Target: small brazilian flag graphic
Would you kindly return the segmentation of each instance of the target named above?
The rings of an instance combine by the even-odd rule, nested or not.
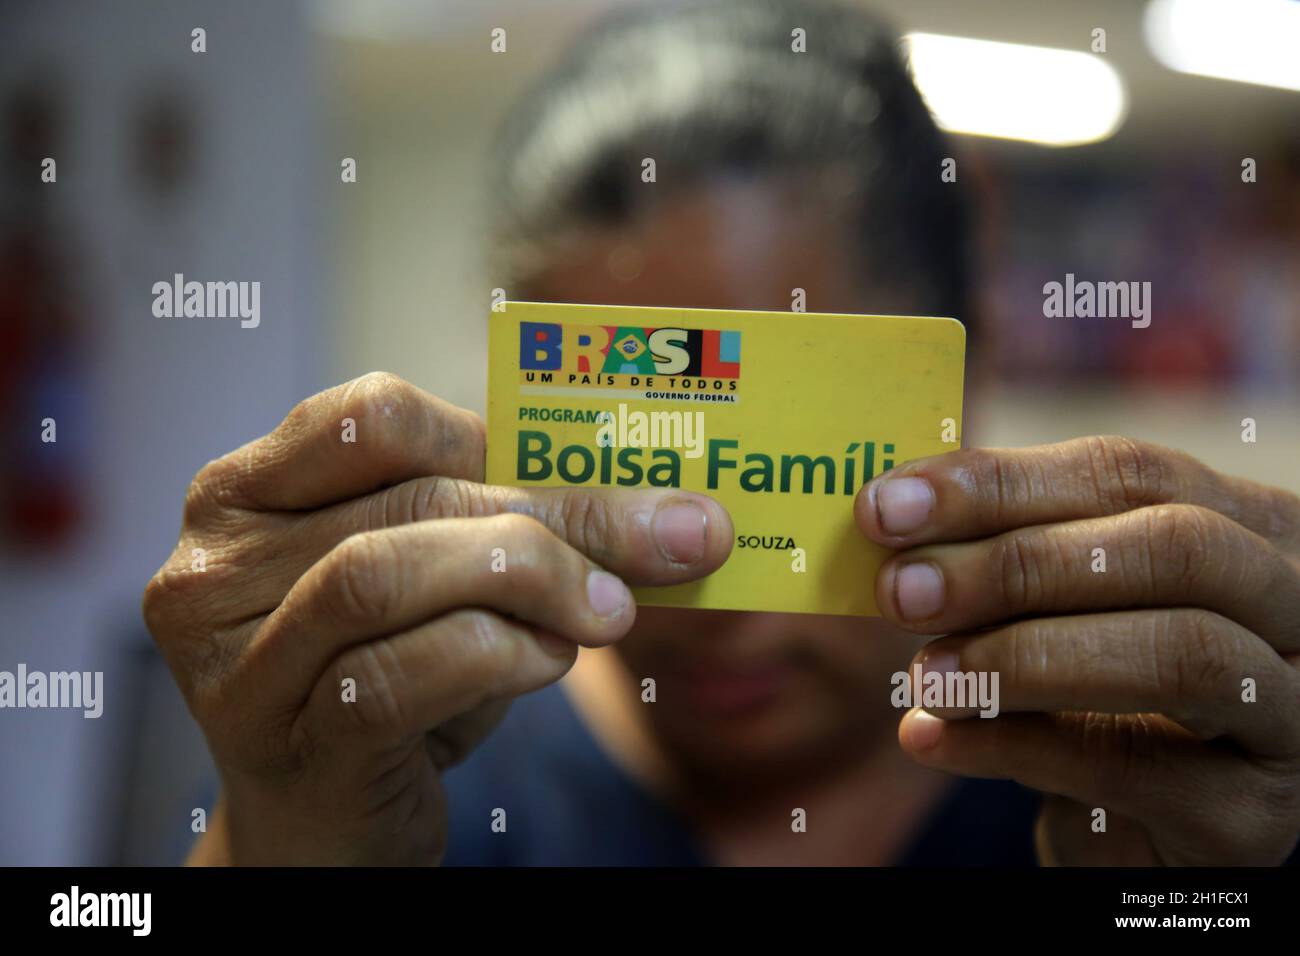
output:
[[[644,329],[638,328],[619,328],[614,331],[602,372],[617,374],[654,374],[656,370]]]

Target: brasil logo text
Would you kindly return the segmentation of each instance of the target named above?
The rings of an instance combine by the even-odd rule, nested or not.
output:
[[[667,327],[577,325],[553,323],[520,322],[520,380],[527,385],[606,389],[619,388],[635,390],[649,397],[671,397],[704,400],[734,400],[740,376],[741,332]]]

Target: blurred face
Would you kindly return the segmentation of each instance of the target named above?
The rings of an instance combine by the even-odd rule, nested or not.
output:
[[[683,761],[714,772],[788,773],[794,764],[817,764],[850,750],[879,742],[881,732],[891,732],[898,715],[889,704],[890,674],[905,667],[920,643],[878,619],[639,607],[635,628],[617,649],[635,677],[655,676],[658,700],[672,700],[675,706],[646,709],[662,741]],[[788,311],[793,288],[805,289],[810,312],[907,312],[907,301],[892,289],[863,291],[841,237],[847,234],[824,200],[810,201],[796,186],[753,180],[685,194],[650,213],[632,226],[591,235],[555,254],[553,263],[524,290],[523,299],[584,303]]]

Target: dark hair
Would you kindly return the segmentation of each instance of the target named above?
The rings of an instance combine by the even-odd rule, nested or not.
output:
[[[611,16],[575,44],[571,54],[512,112],[498,147],[497,214],[506,271],[516,282],[545,265],[547,248],[572,229],[625,222],[682,185],[702,185],[716,176],[793,174],[849,212],[865,285],[874,280],[904,286],[919,312],[967,318],[967,216],[957,185],[940,180],[945,143],[903,64],[896,35],[870,16],[831,5],[790,0],[705,0],[691,3],[661,3]],[[648,190],[640,180],[643,157],[656,159],[657,187]],[[793,52],[795,29],[803,29],[807,52]]]

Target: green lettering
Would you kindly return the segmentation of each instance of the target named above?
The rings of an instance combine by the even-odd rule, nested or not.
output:
[[[833,494],[835,486],[835,463],[829,456],[820,456],[814,459],[804,455],[781,455],[781,493],[789,492],[791,472],[796,464],[803,469],[803,482],[802,493],[808,494],[813,492],[814,469],[824,465],[826,469],[824,494]]]
[[[551,477],[552,465],[547,457],[552,445],[550,437],[544,432],[520,430],[518,437],[517,468],[516,481],[541,481]],[[540,466],[535,472],[530,466],[530,462],[540,462]],[[538,445],[535,449],[531,446],[534,442]]]
[[[736,460],[722,459],[719,452],[723,449],[733,449],[738,447],[738,440],[711,439],[708,443],[708,459],[707,488],[711,490],[718,488],[718,473],[720,469],[727,468],[733,469],[737,467]]]
[[[640,454],[640,450],[635,448],[625,448],[620,450],[617,459],[620,468],[627,470],[628,475],[619,477],[616,483],[622,486],[635,486],[640,484],[643,478],[643,470],[638,461]]]
[[[564,481],[575,484],[583,484],[591,478],[595,469],[595,460],[589,449],[580,445],[573,445],[563,448],[557,457],[556,465],[558,473]],[[574,456],[581,458],[583,463],[580,471],[573,473],[568,464]]]
[[[773,488],[774,464],[770,456],[759,453],[745,455],[745,462],[749,463],[754,461],[761,462],[761,465],[748,468],[740,473],[740,485],[743,490],[751,492],[771,492]],[[760,476],[756,482],[754,476]]]
[[[680,457],[675,451],[664,449],[659,449],[654,451],[652,456],[655,461],[662,461],[662,463],[653,465],[648,469],[647,480],[649,485],[660,487],[680,487]],[[667,471],[667,478],[657,477],[660,473]]]

